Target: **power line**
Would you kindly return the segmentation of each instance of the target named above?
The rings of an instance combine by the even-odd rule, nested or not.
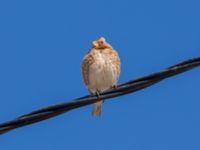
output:
[[[196,67],[200,66],[200,57],[198,57],[180,63],[167,68],[164,70],[133,80],[127,82],[119,85],[115,88],[104,92],[100,94],[99,99],[97,96],[91,95],[83,97],[64,103],[51,106],[40,109],[24,115],[17,118],[13,120],[3,123],[0,124],[0,134],[2,134],[14,129],[45,120],[56,116],[64,113],[68,111],[94,103],[100,100],[101,99],[107,100],[111,98],[124,95],[130,93],[132,93],[150,86],[162,80],[181,73],[192,69]]]

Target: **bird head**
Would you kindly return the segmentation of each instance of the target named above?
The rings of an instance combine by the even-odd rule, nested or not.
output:
[[[111,45],[107,43],[105,38],[103,37],[99,38],[99,39],[92,42],[92,47],[98,49],[111,48],[113,47],[109,46]]]

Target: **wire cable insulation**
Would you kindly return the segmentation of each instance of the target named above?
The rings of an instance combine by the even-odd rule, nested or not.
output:
[[[101,93],[99,97],[92,95],[85,96],[65,103],[49,106],[32,112],[21,116],[13,120],[5,122],[0,124],[0,134],[3,134],[14,129],[28,125],[48,119],[64,113],[77,108],[92,104],[100,100],[101,99],[108,100],[108,99],[120,96],[138,91],[153,85],[161,81],[162,80],[176,75],[192,69],[196,67],[200,66],[200,57],[190,59],[180,63],[167,68],[159,72],[158,72],[133,80],[127,82],[119,85],[117,87],[107,91]]]

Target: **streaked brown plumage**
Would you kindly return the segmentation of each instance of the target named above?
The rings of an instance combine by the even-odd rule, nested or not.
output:
[[[119,78],[120,72],[120,60],[117,52],[113,49],[111,45],[106,42],[105,38],[101,37],[101,38],[95,41],[93,41],[92,45],[92,49],[87,53],[83,60],[82,67],[82,74],[84,82],[86,85],[91,94],[98,94],[102,92],[111,88],[116,85]],[[101,115],[101,111],[102,103],[104,101],[100,101],[96,103],[95,102],[92,113],[93,116],[97,116]]]

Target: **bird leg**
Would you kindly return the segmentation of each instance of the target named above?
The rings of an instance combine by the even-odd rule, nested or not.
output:
[[[100,93],[98,89],[96,92],[96,95],[99,100],[100,98]]]
[[[96,94],[97,98],[100,99],[100,93],[102,93],[98,90],[97,89]],[[104,100],[102,100],[103,102],[104,104]]]

